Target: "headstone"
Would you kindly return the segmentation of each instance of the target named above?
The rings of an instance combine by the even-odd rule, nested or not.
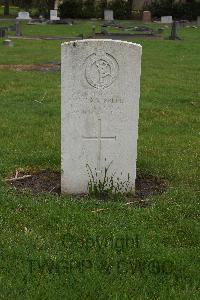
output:
[[[143,22],[146,23],[150,23],[152,21],[151,12],[149,11],[143,11]]]
[[[96,32],[96,27],[94,25],[92,28],[92,38],[95,38]]]
[[[178,36],[177,31],[179,24],[179,22],[178,21],[174,21],[172,24],[171,33],[170,39],[173,40],[180,40],[180,38]]]
[[[15,19],[24,20],[30,20],[31,19],[29,15],[29,12],[19,12],[18,15],[19,16]]]
[[[197,25],[200,26],[200,16],[198,16],[197,19]]]
[[[114,20],[113,11],[114,10],[110,10],[106,9],[105,11],[104,9],[104,20],[110,22],[112,22]]]
[[[173,16],[162,16],[161,19],[161,23],[169,24],[173,22],[172,17]]]
[[[0,38],[2,38],[6,37],[6,29],[4,27],[0,27]]]
[[[8,47],[12,47],[13,46],[13,42],[9,39],[7,39],[3,41],[3,45]]]
[[[15,25],[16,32],[16,36],[21,36],[22,34],[21,29],[21,25],[19,21],[16,21],[16,27]]]
[[[57,10],[50,10],[50,20],[53,21],[60,20],[60,19],[57,15]]]
[[[116,184],[115,177],[124,182],[129,176],[129,191],[134,191],[135,186],[139,108],[140,84],[141,62],[141,56],[142,48],[140,45],[122,41],[90,39],[90,40],[75,41],[62,44],[62,106],[61,110],[62,128],[61,138],[62,148],[62,193],[76,194],[87,193],[89,179],[87,165],[94,176],[97,176],[99,180],[103,179],[105,170],[110,165],[107,176],[111,179],[114,174],[114,184]]]

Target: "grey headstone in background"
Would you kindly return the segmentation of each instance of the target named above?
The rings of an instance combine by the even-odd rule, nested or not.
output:
[[[170,39],[173,40],[180,40],[180,38],[178,36],[177,30],[179,27],[180,26],[178,21],[174,21],[172,24],[171,33]]]
[[[6,30],[8,30],[4,27],[0,27],[0,38],[2,38],[6,37]]]
[[[13,42],[9,39],[7,39],[3,41],[3,45],[8,47],[12,47],[13,46]]]
[[[197,25],[200,26],[200,16],[198,16],[197,19]]]
[[[167,24],[171,24],[173,21],[172,16],[162,16],[161,19],[161,23]]]
[[[94,26],[92,26],[92,37],[95,38],[96,31],[96,27]]]
[[[50,10],[50,20],[53,21],[60,20],[60,19],[57,15],[57,10]]]
[[[109,10],[107,9],[105,10],[104,11],[104,19],[105,21],[109,21],[110,22],[114,20],[113,10]]]
[[[21,26],[20,21],[16,21],[16,27],[15,25],[16,31],[16,36],[21,36],[22,34],[21,30]]]
[[[24,20],[31,20],[29,13],[30,12],[28,12],[22,11],[24,12],[19,12],[18,15],[19,16],[15,19]]]
[[[114,173],[114,186],[118,186],[116,180],[119,177],[120,181],[127,182],[129,174],[129,182],[128,191],[133,192],[135,187],[139,108],[140,87],[141,59],[142,48],[140,45],[121,41],[91,39],[89,40],[70,42],[62,44],[62,101],[61,112],[62,128],[61,133],[62,155],[62,193],[76,194],[87,193],[89,178],[87,166],[88,164],[93,175],[98,177],[98,180],[103,180],[105,170],[110,165],[107,175],[107,179],[111,179]]]

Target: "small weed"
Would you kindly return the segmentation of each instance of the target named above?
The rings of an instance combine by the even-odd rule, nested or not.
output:
[[[119,179],[121,178],[115,176],[115,173],[109,176],[108,172],[112,163],[112,161],[101,173],[97,172],[96,167],[94,172],[92,172],[92,170],[88,163],[86,166],[89,178],[88,189],[88,191],[89,197],[104,200],[106,200],[104,199],[116,201],[123,200],[124,198],[128,193],[130,189],[130,176],[128,173],[127,180],[123,181]]]

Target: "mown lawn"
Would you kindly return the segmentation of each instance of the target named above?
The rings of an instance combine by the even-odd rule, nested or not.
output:
[[[12,17],[17,17],[18,13],[20,10],[19,8],[14,6],[10,6],[10,10],[9,11],[10,15],[9,16],[5,16],[5,18]],[[0,18],[3,18],[4,16],[4,6],[2,5],[0,5]]]
[[[79,201],[70,197],[61,197],[45,194],[38,196],[33,195],[29,192],[19,192],[7,186],[3,179],[17,169],[43,169],[60,170],[60,72],[32,72],[0,71],[0,180],[0,224],[1,228],[0,250],[0,299],[179,299],[199,299],[199,195],[198,191],[199,111],[200,46],[199,42],[200,28],[186,28],[181,30],[182,41],[176,42],[165,40],[133,40],[142,44],[143,48],[140,111],[140,118],[137,167],[140,172],[166,178],[169,182],[167,193],[149,198],[152,205],[146,208],[141,208],[118,202],[99,202],[95,200]],[[0,64],[27,64],[60,61],[60,41],[30,41],[16,40],[13,48],[4,48],[0,43]],[[73,31],[77,35],[80,31],[89,32],[88,24],[84,22],[77,29],[72,26],[66,28],[67,36]],[[56,35],[63,35],[62,27],[57,26]],[[96,213],[92,211],[98,208],[107,209]],[[51,35],[51,25],[44,29]],[[37,27],[29,27],[33,31]]]

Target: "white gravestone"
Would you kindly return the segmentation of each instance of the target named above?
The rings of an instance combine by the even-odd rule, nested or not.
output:
[[[29,15],[29,12],[19,12],[18,15],[19,16],[15,19],[26,20],[30,20],[31,19]]]
[[[50,20],[52,21],[56,20],[60,20],[60,17],[57,16],[57,10],[50,10]]]
[[[114,20],[113,11],[114,10],[104,10],[104,20],[107,21],[113,21]]]
[[[141,57],[142,49],[141,45],[126,42],[110,40],[94,40],[96,39],[71,42],[62,44],[62,106],[61,110],[62,128],[61,138],[62,148],[62,193],[76,194],[83,193],[87,193],[89,179],[87,169],[88,164],[93,174],[97,174],[98,179],[102,179],[105,169],[110,165],[108,177],[115,173],[115,178],[119,177],[121,181],[126,181],[130,177],[129,191],[134,192],[136,173],[137,146],[138,130],[140,85],[141,63]]]
[[[173,22],[172,16],[162,16],[161,19],[161,23],[169,24]]]

